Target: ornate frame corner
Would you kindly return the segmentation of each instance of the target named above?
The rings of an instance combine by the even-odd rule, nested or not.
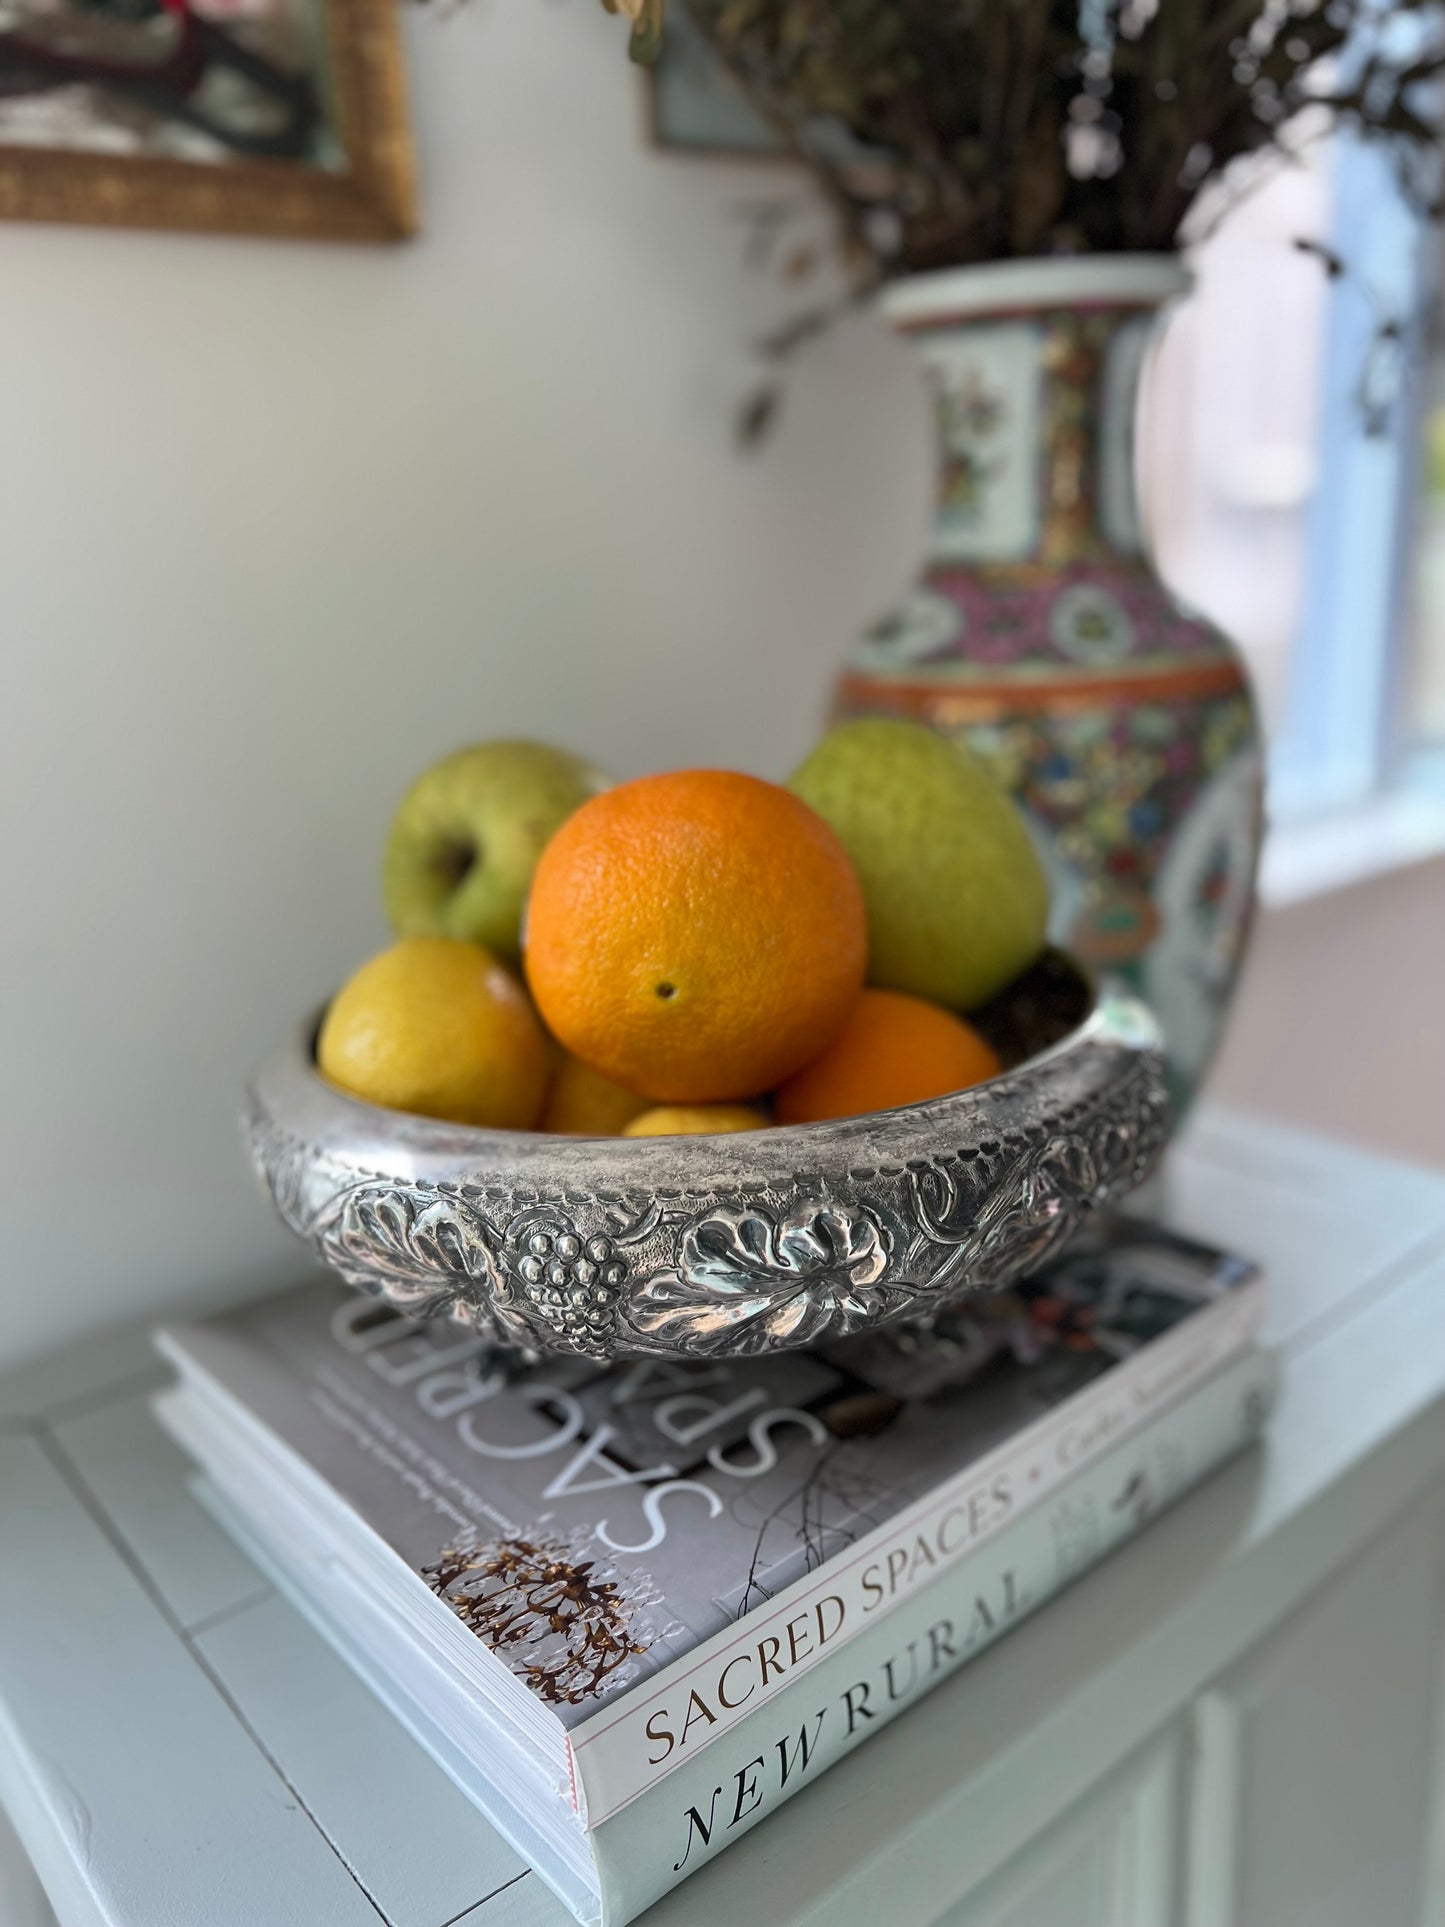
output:
[[[396,0],[326,0],[334,73],[336,123],[350,165],[340,174],[287,162],[247,160],[214,164],[0,145],[0,219],[288,238],[368,242],[404,240],[418,227],[416,171],[407,113],[405,72]]]

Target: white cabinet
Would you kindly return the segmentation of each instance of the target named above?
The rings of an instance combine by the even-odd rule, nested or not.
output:
[[[1094,1790],[971,1895],[941,1915],[938,1927],[1080,1927],[1087,1922],[1109,1922],[1111,1927],[1175,1927],[1179,1919],[1180,1821],[1185,1738],[1184,1722],[1178,1722],[1108,1775]]]
[[[1441,1765],[1441,1681],[1445,1655],[1445,1499],[1435,1491],[1399,1516],[1327,1586],[1218,1679],[1196,1702],[1190,1826],[1187,1830],[1189,1927],[1416,1927],[1428,1918],[1424,1885],[1431,1835],[1445,1791]],[[1436,1893],[1432,1926],[1443,1918]]]
[[[650,1910],[655,1927],[1445,1927],[1445,1180],[1239,1119],[1202,1116],[1171,1160],[1164,1206],[1181,1231],[1254,1255],[1268,1274],[1269,1339],[1281,1356],[1281,1397],[1263,1446],[1235,1460]],[[149,1422],[137,1377],[139,1340],[83,1347],[70,1359],[0,1377],[0,1590],[26,1602],[0,1649],[0,1789],[66,1927],[444,1927],[569,1927],[561,1907],[460,1793],[232,1550],[186,1490],[184,1467]],[[40,1927],[48,1912],[0,1823],[0,1927]],[[133,1709],[121,1753],[84,1727],[99,1702]],[[292,1718],[299,1679],[308,1712]]]
[[[56,1920],[33,1868],[4,1812],[0,1809],[0,1922],[5,1927],[56,1927]]]
[[[1438,1887],[1439,1848],[1445,1844],[1445,1772],[1442,1768],[1442,1685],[1445,1681],[1445,1492],[1435,1489],[1406,1509],[1294,1611],[1194,1697],[1161,1731],[1039,1831],[996,1872],[937,1918],[937,1927],[1363,1927],[1445,1927],[1445,1899]]]

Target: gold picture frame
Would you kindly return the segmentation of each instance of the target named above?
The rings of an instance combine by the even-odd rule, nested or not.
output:
[[[651,145],[672,155],[693,158],[782,164],[796,163],[797,157],[749,104],[684,7],[671,9],[659,55],[643,72],[645,131]]]
[[[323,0],[327,45],[329,122],[346,162],[335,169],[304,161],[242,158],[204,161],[0,142],[0,219],[363,242],[392,241],[414,233],[417,222],[415,168],[406,108],[405,76],[395,0]]]

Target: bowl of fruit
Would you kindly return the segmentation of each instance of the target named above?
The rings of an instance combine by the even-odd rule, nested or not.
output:
[[[930,730],[870,719],[834,729],[784,787],[730,771],[685,770],[612,785],[577,759],[535,744],[485,743],[446,759],[409,791],[393,823],[384,865],[387,912],[397,936],[264,1064],[247,1091],[245,1123],[256,1166],[282,1218],[342,1278],[415,1316],[449,1315],[499,1347],[525,1354],[723,1358],[812,1345],[893,1321],[925,1321],[963,1294],[1001,1289],[1065,1242],[1094,1208],[1120,1200],[1149,1174],[1168,1134],[1169,1110],[1158,1029],[1146,1008],[1047,947],[1048,889],[1023,820],[976,759]]]

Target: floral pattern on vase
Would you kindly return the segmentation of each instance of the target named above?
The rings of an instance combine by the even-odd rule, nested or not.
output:
[[[1229,640],[1167,592],[1148,561],[1133,483],[1133,421],[1140,374],[1161,306],[1189,283],[1174,257],[1134,256],[1000,264],[901,282],[886,309],[917,345],[933,395],[941,462],[937,507],[924,574],[907,597],[859,641],[839,686],[839,715],[903,714],[959,736],[984,757],[1024,808],[1054,886],[1051,939],[1144,995],[1162,1021],[1175,1099],[1189,1100],[1217,1043],[1247,938],[1262,823],[1262,764],[1254,705],[1241,663]]]

